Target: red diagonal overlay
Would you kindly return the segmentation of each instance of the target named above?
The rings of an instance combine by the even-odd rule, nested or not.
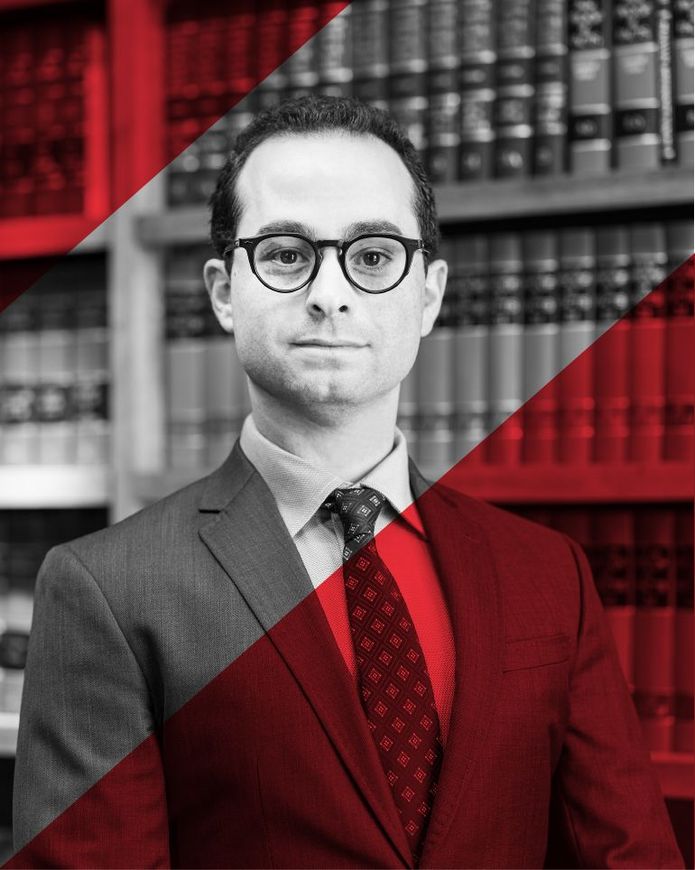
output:
[[[162,109],[164,98],[159,86],[163,61],[162,26],[156,19],[163,4],[128,0],[112,0],[109,4],[109,28],[114,44],[125,48],[118,54],[111,53],[107,69],[111,86],[112,110],[111,128],[94,147],[105,149],[112,143],[111,164],[104,173],[92,173],[91,185],[85,192],[85,202],[110,203],[114,212],[205,131],[196,124],[178,124],[174,133],[152,120]],[[227,88],[217,101],[205,108],[209,127],[235,105],[330,20],[349,4],[349,0],[324,5],[322,20],[301,16],[307,0],[235,0],[220,7],[232,24],[230,34],[256,32],[258,43],[249,50],[249,40],[230,44]],[[24,263],[19,271],[6,261],[0,262],[0,313],[19,295],[31,286],[108,217],[108,213],[94,214],[95,209],[88,210],[75,220],[31,223],[8,221],[2,231],[11,239],[16,237],[18,250],[24,249],[23,234],[44,232],[44,248],[52,255]],[[194,97],[197,89],[196,80],[177,81],[178,88]],[[108,56],[108,46],[102,44],[99,51]],[[302,25],[289,27],[289,22],[296,19]],[[240,43],[247,47],[246,52],[239,51]]]
[[[308,596],[164,723],[163,731],[142,743],[8,862],[7,867],[176,865],[181,866],[407,866],[409,860],[384,780],[367,774],[375,769],[368,729],[358,715],[357,697],[323,614],[322,602],[342,580],[338,571],[316,593]],[[477,826],[464,835],[468,866],[510,866],[498,820],[515,789],[524,791],[524,778],[542,760],[517,754],[511,744],[503,754],[489,755],[507,721],[517,722],[519,698],[502,696],[492,718],[493,683],[502,670],[489,635],[501,619],[481,539],[464,550],[467,514],[475,521],[476,510],[461,496],[457,515],[437,483],[417,501],[442,575],[457,642],[470,651],[458,682],[444,769],[423,866],[455,866],[456,854],[447,844],[462,804],[475,807]],[[553,389],[571,400],[571,392],[597,380],[606,366],[625,365],[624,332],[629,329],[632,402],[649,409],[657,388],[640,368],[652,359],[657,327],[633,328],[651,302],[648,295],[628,317],[610,329],[517,412],[525,415]],[[693,426],[686,407],[692,404],[694,361],[693,321],[684,319],[668,338],[673,343],[665,376],[671,386],[672,422],[679,431],[675,451],[684,451]],[[611,720],[625,716],[624,701],[596,693],[594,705],[618,705],[596,712],[602,739],[610,745]],[[622,866],[659,866],[660,855],[631,854],[629,836],[622,847],[600,853]],[[592,810],[615,817],[622,803],[607,772],[604,793],[593,796]],[[627,808],[641,826],[649,824],[655,810],[655,794],[647,788]],[[476,467],[476,457],[469,453],[439,481],[464,491],[469,466]],[[647,444],[661,433],[660,415],[644,412],[640,431]],[[498,557],[511,563],[521,575],[526,569],[512,542],[500,540]],[[547,832],[530,818],[516,837],[544,843]],[[692,281],[693,257],[653,293],[663,293],[668,282]],[[553,566],[561,538],[548,535],[544,557]],[[465,602],[455,591],[464,584],[479,584],[479,599],[466,588]],[[512,418],[487,439],[504,438]],[[396,576],[409,566],[396,562],[390,566]],[[544,856],[526,853],[531,867]],[[542,744],[557,739],[551,732],[540,737]],[[538,583],[564,582],[559,574]],[[620,424],[608,436],[623,437]],[[549,799],[529,792],[528,801]],[[522,684],[525,698],[535,683]],[[467,785],[465,798],[458,792],[462,781]],[[522,717],[519,728],[531,727]]]

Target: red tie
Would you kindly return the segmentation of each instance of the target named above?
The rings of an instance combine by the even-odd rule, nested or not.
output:
[[[349,619],[355,649],[362,704],[416,862],[419,858],[436,790],[443,749],[431,682],[415,627],[395,579],[378,553],[374,536],[375,521],[386,499],[382,494],[368,487],[334,490],[322,506],[340,517],[344,530],[343,570]]]

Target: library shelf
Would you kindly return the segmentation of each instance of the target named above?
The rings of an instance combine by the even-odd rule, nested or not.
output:
[[[435,188],[440,223],[462,225],[484,221],[538,217],[549,215],[578,215],[638,208],[652,208],[693,204],[692,170],[678,167],[649,173],[617,172],[602,176],[578,177],[571,176],[492,181],[481,183],[452,183]],[[208,210],[203,206],[194,205],[168,209],[160,214],[144,214],[136,220],[136,234],[142,244],[153,247],[177,244],[199,244],[208,241]]]
[[[567,465],[485,466],[467,467],[463,462],[446,473],[447,469],[419,466],[426,479],[433,482],[441,479],[444,484],[478,499],[503,504],[558,504],[627,502],[680,502],[693,500],[695,492],[695,464],[684,462],[666,462],[653,465],[640,464],[571,466]],[[164,472],[134,475],[133,490],[144,503],[155,501],[212,472],[212,467],[211,468],[169,469]]]
[[[0,509],[80,508],[87,507],[107,507],[111,499],[111,471],[107,467],[95,465],[10,465],[0,466]]]
[[[100,218],[87,217],[81,214],[61,215],[31,216],[0,220],[0,260],[28,258],[66,254],[76,248],[81,253],[101,252],[107,248],[108,225]]]

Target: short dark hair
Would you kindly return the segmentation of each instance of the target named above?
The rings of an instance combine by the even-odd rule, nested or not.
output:
[[[219,175],[216,187],[208,202],[211,208],[210,229],[212,245],[220,258],[228,246],[233,243],[241,216],[241,203],[235,189],[239,173],[253,150],[273,135],[312,133],[334,130],[341,130],[357,135],[372,135],[391,146],[400,157],[413,180],[415,192],[413,205],[417,218],[422,239],[430,257],[435,255],[439,246],[440,234],[432,188],[422,162],[413,144],[394,119],[387,112],[352,98],[321,96],[304,96],[283,102],[277,106],[259,113],[239,135]]]

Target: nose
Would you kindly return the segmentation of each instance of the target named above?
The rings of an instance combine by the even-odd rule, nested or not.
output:
[[[337,248],[327,247],[323,249],[323,257],[317,274],[308,287],[306,302],[307,310],[314,316],[321,316],[330,317],[340,312],[347,312],[349,308],[354,289],[343,273],[338,257],[339,253]]]

